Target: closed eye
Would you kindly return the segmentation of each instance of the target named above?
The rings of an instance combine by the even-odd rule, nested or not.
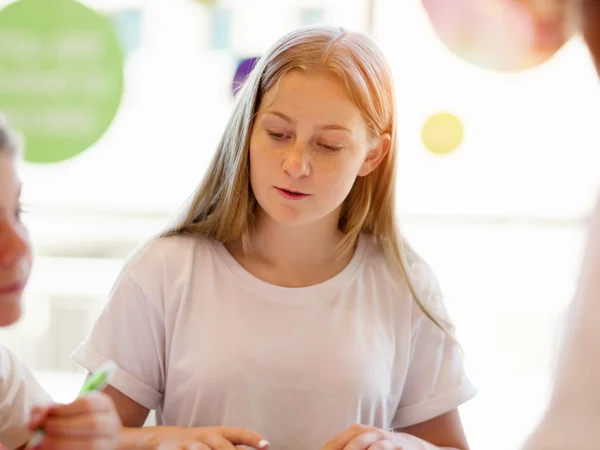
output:
[[[276,140],[282,140],[286,138],[286,136],[285,134],[272,131],[268,130],[267,132],[270,137]]]
[[[320,143],[317,145],[319,145],[326,150],[330,152],[336,152],[342,150],[343,147],[337,146],[333,146],[325,144]]]

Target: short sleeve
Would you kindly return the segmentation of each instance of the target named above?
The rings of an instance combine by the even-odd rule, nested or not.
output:
[[[108,302],[85,341],[79,346],[71,356],[74,361],[91,372],[108,360],[115,362],[118,368],[110,384],[131,399],[149,409],[154,409],[160,404],[164,392],[165,342],[164,308],[161,299],[161,290],[154,285],[161,277],[151,271],[141,275],[148,281],[143,288],[126,267],[113,288]]]
[[[45,406],[52,403],[51,398],[21,361],[7,349],[0,347],[0,444],[9,449],[17,448],[26,443],[33,436],[27,427],[29,422],[31,409],[35,406]]]
[[[415,303],[413,314],[413,322],[408,371],[399,406],[392,423],[392,428],[397,429],[424,422],[451,411],[475,396],[476,390],[467,378],[464,368],[461,348],[456,341],[424,314]],[[421,261],[411,265],[413,282],[420,299],[434,315],[445,323],[450,323],[438,283],[429,266]]]

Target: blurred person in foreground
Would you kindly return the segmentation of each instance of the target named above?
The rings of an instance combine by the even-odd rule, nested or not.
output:
[[[107,395],[100,393],[93,393],[67,405],[55,405],[48,394],[36,380],[29,369],[9,350],[0,344],[0,447],[8,450],[22,449],[32,436],[35,429],[41,428],[47,434],[37,449],[48,450],[58,449],[71,450],[109,450],[115,448],[121,424],[113,403]],[[20,147],[14,134],[0,116],[0,327],[9,326],[18,321],[22,314],[22,295],[28,281],[32,263],[32,250],[27,230],[21,216],[21,185],[16,168]]]
[[[589,450],[600,448],[600,356],[600,198],[591,217],[587,244],[576,295],[570,307],[567,325],[554,378],[554,384],[548,408],[538,427],[523,447],[527,450]],[[581,11],[581,22],[583,34],[600,76],[600,0],[578,0]]]

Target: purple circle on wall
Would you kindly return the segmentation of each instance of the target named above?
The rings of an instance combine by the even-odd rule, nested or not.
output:
[[[260,57],[249,57],[241,60],[238,65],[232,84],[232,90],[234,97],[242,86],[246,79],[253,69],[258,61]]]

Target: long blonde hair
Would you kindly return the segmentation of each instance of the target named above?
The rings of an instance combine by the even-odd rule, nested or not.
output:
[[[223,242],[230,242],[241,238],[246,252],[250,249],[249,236],[254,224],[257,202],[250,187],[249,166],[249,143],[255,115],[265,94],[290,70],[297,69],[306,71],[326,70],[338,77],[357,106],[361,110],[373,138],[388,132],[391,138],[390,150],[375,171],[364,177],[358,177],[342,207],[339,225],[345,236],[340,245],[340,251],[350,251],[362,231],[373,235],[384,252],[386,260],[407,282],[414,299],[426,315],[443,330],[451,334],[451,325],[429,311],[418,296],[410,276],[408,258],[412,252],[402,238],[396,221],[395,202],[397,143],[396,109],[392,75],[384,56],[375,44],[365,35],[331,27],[308,27],[291,32],[275,43],[259,61],[238,93],[234,109],[207,173],[178,223],[162,235],[199,234]]]

